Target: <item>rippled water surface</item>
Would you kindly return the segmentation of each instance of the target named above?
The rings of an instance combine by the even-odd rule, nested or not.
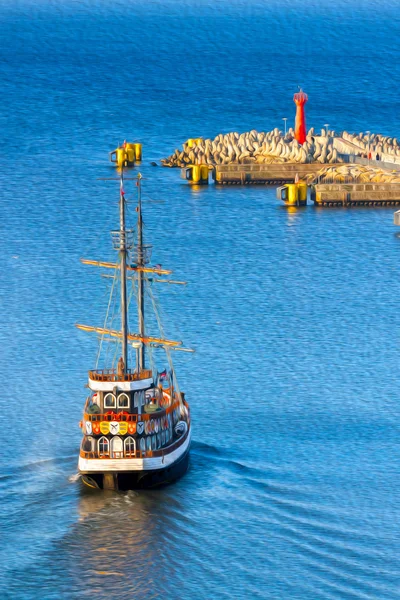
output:
[[[330,3],[209,1],[85,2],[77,0],[4,2],[0,6],[1,151],[0,324],[2,434],[0,476],[0,592],[5,599],[55,598],[276,599],[399,599],[399,291],[400,242],[392,222],[393,209],[316,210],[311,206],[291,213],[277,203],[273,187],[190,189],[176,171],[150,166],[192,136],[281,127],[283,117],[294,118],[292,95],[299,83],[309,93],[308,125],[398,135],[399,23],[397,2]],[[76,480],[80,420],[85,394],[86,372],[95,360],[96,339],[74,329],[74,322],[103,323],[108,284],[78,258],[114,259],[109,233],[117,221],[117,185],[97,178],[114,176],[106,153],[125,138],[143,140],[146,238],[154,244],[153,258],[191,285],[158,290],[167,334],[197,348],[194,355],[177,356],[177,372],[192,409],[194,439],[189,473],[175,485],[154,492],[92,493],[83,491]]]

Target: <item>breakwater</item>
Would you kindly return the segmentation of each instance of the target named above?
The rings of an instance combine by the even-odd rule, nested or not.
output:
[[[316,163],[323,164],[349,162],[349,156],[369,158],[400,164],[400,145],[396,138],[384,136],[380,134],[361,133],[355,134],[344,131],[339,133],[332,130],[324,129],[317,133],[314,128],[309,129],[304,144],[300,145],[294,137],[294,132],[291,127],[286,134],[277,128],[268,132],[258,132],[254,130],[243,133],[233,132],[218,135],[213,139],[205,139],[197,138],[195,143],[184,143],[182,149],[176,149],[172,155],[160,161],[166,167],[184,167],[189,164],[224,165],[229,165],[233,163],[244,164],[263,164],[292,163],[307,164]]]

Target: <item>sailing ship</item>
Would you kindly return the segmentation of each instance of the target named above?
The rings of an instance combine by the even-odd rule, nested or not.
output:
[[[84,407],[83,419],[80,423],[83,434],[78,465],[82,480],[88,487],[120,490],[151,487],[172,482],[185,473],[188,467],[191,432],[189,405],[179,388],[172,360],[172,352],[177,350],[191,352],[191,348],[182,348],[182,342],[166,339],[152,289],[154,282],[186,283],[165,278],[172,273],[159,265],[150,266],[151,246],[143,243],[142,196],[141,192],[142,180],[140,173],[136,179],[137,199],[137,231],[126,228],[127,202],[124,189],[124,175],[122,169],[120,177],[119,212],[119,229],[111,232],[114,247],[118,252],[118,262],[112,263],[81,259],[83,263],[113,270],[111,288],[110,298],[104,326],[98,327],[76,324],[79,329],[99,334],[99,348],[95,368],[88,373],[88,387],[90,391]],[[150,298],[159,333],[155,335],[148,333],[147,303]],[[157,370],[155,357],[158,348],[165,352],[168,364],[161,372]],[[137,303],[137,333],[130,330],[130,306]],[[114,330],[115,315],[109,316],[115,306],[119,308],[117,317],[120,328]],[[104,354],[107,367],[99,368],[99,363]],[[108,361],[109,352],[103,350],[112,347],[113,361]]]

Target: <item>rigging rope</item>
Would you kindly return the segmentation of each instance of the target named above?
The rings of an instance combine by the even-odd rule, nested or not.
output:
[[[104,323],[104,328],[108,327],[107,326],[107,321],[110,308],[113,296],[116,278],[114,274],[113,282],[111,288],[111,290],[105,318]],[[100,339],[98,351],[96,359],[95,368],[97,371],[100,358],[100,356],[104,339],[104,335],[102,335]]]
[[[137,301],[138,297],[138,293],[136,289],[136,275],[133,275],[131,280],[132,282],[131,288],[129,294],[127,301],[127,305],[128,315],[129,313],[129,309],[132,299],[134,293]],[[136,349],[135,351],[135,367],[136,365]],[[132,361],[132,351],[130,355]],[[128,255],[129,257],[130,259],[130,255]],[[132,345],[131,348],[132,350]]]
[[[112,314],[110,320],[110,325],[111,329],[113,327],[113,323],[116,317],[117,307],[118,304],[117,299],[117,294],[115,294],[113,307]],[[110,353],[111,343],[110,345],[111,340],[108,340],[107,348],[106,353],[105,359],[105,363],[108,364],[108,361]],[[114,277],[114,281],[116,282],[120,281],[120,273],[118,269],[116,269]],[[111,363],[111,368],[115,367],[114,366],[114,362],[115,358]],[[118,346],[121,342],[118,340],[115,347],[118,348]]]
[[[171,351],[169,347],[164,346],[164,348],[172,377],[172,385],[177,393],[180,404],[182,407],[183,402],[178,382],[176,376],[171,355]],[[150,298],[156,318],[160,333],[161,337],[165,338],[164,328],[163,328],[156,302],[154,295],[151,288],[149,283],[146,287],[146,291]]]

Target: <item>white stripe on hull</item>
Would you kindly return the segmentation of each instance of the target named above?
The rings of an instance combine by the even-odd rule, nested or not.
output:
[[[148,471],[166,468],[178,460],[183,455],[190,445],[191,433],[191,429],[184,443],[172,452],[159,457],[152,457],[140,459],[86,459],[79,456],[78,468],[81,473],[93,473],[116,472],[143,471]]]
[[[116,386],[119,391],[126,391],[141,390],[149,388],[153,385],[153,378],[131,381],[119,381],[115,382],[111,381],[106,382],[98,381],[93,380],[89,378],[89,388],[94,391],[112,391]]]

